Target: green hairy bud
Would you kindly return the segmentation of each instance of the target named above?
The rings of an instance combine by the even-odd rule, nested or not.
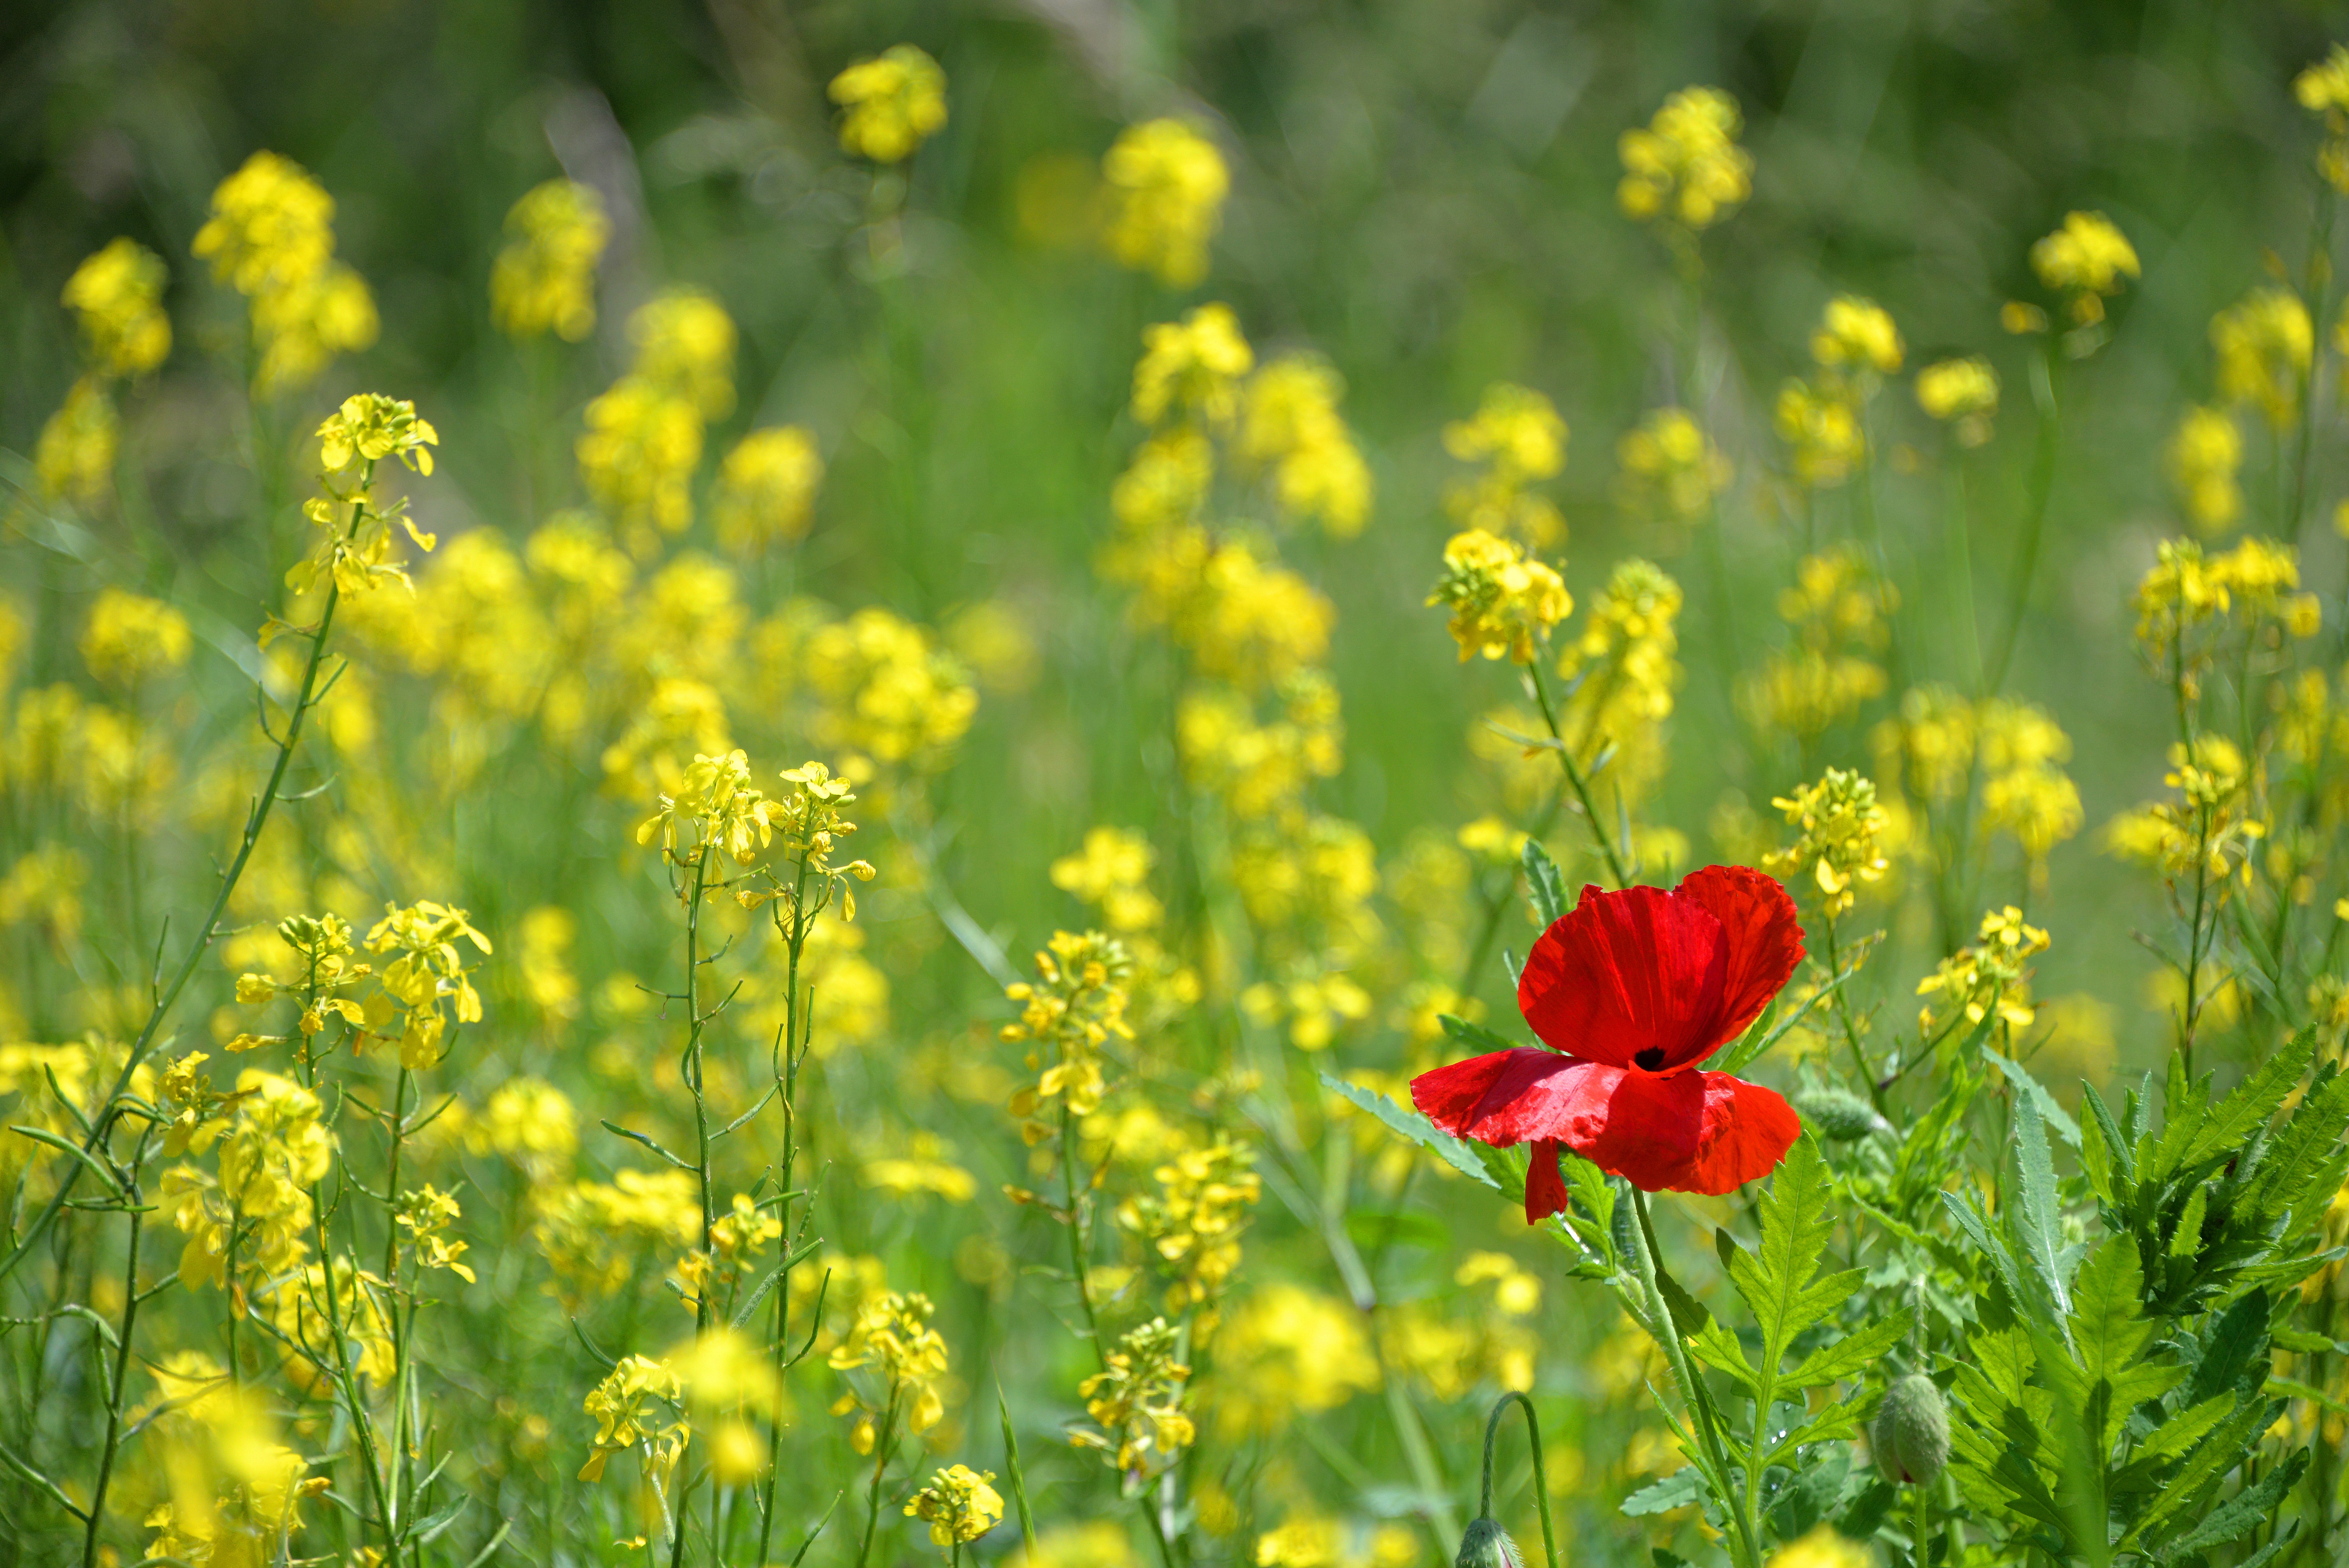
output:
[[[1506,1531],[1492,1518],[1481,1517],[1473,1521],[1466,1529],[1455,1562],[1455,1568],[1525,1568],[1523,1556]]]
[[[1835,1141],[1849,1141],[1875,1133],[1891,1133],[1895,1129],[1864,1099],[1844,1090],[1829,1088],[1795,1095],[1793,1101],[1805,1120],[1812,1124],[1821,1135]]]
[[[1949,1417],[1942,1394],[1929,1377],[1918,1373],[1900,1377],[1890,1386],[1870,1431],[1876,1465],[1886,1476],[1898,1481],[1929,1484],[1937,1479],[1948,1459],[1950,1449]]]

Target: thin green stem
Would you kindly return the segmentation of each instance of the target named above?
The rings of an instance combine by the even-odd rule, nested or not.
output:
[[[88,1504],[82,1568],[95,1568],[98,1559],[98,1536],[107,1496],[121,1438],[127,1371],[133,1356],[133,1335],[140,1295],[138,1284],[138,1262],[143,1216],[140,1190],[135,1176],[124,1188],[129,1207],[128,1247],[124,1274],[124,1302],[119,1321],[114,1364],[107,1393],[107,1423],[96,1480]],[[135,1155],[131,1169],[135,1174],[140,1158]],[[146,1139],[140,1140],[142,1156]]]
[[[885,1469],[895,1439],[895,1425],[900,1396],[894,1387],[875,1439],[874,1470],[869,1491],[867,1516],[855,1559],[855,1568],[865,1568],[877,1526],[877,1520]]]
[[[1618,849],[1599,815],[1581,769],[1567,744],[1542,669],[1542,659],[1538,655],[1525,666],[1568,785],[1579,807],[1592,838],[1617,888],[1630,886],[1630,880],[1619,855]]]
[[[1834,997],[1838,1020],[1863,1083],[1873,1105],[1881,1112],[1884,1106],[1884,1095],[1877,1070],[1869,1061],[1849,1009],[1847,986],[1837,986]],[[1837,934],[1837,923],[1831,913],[1823,916],[1822,921],[1831,975],[1840,975],[1843,972]]]
[[[1644,1191],[1633,1186],[1630,1190],[1638,1225],[1634,1266],[1643,1291],[1651,1336],[1664,1351],[1681,1389],[1689,1421],[1723,1489],[1729,1487],[1730,1472],[1725,1449],[1659,1283],[1660,1253]],[[1739,1568],[1761,1568],[1757,1535],[1748,1507],[1740,1507],[1724,1493],[1723,1501],[1732,1524],[1733,1556]]]
[[[1530,1450],[1534,1482],[1547,1568],[1557,1568],[1558,1562],[1548,1496],[1538,1418],[1527,1395],[1514,1390],[1502,1396],[1492,1408],[1485,1426],[1480,1492],[1479,1518],[1491,1519],[1495,1442],[1501,1419],[1513,1401],[1523,1407]]]

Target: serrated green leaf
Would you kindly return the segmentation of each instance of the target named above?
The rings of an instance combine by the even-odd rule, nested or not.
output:
[[[2059,1327],[2071,1310],[2071,1295],[2056,1179],[2039,1113],[2027,1095],[2014,1101],[2014,1134],[2012,1149],[2013,1191],[2004,1210],[2007,1233],[2026,1284],[2034,1290],[2033,1300],[2018,1302],[2018,1305],[2053,1305]]]
[[[1760,1379],[1737,1339],[1715,1319],[1711,1319],[1691,1339],[1692,1350],[1698,1359],[1730,1377],[1751,1397],[1759,1397]]]
[[[1783,1381],[1791,1387],[1803,1388],[1820,1387],[1848,1378],[1877,1363],[1909,1333],[1912,1315],[1906,1310],[1879,1320],[1812,1352]]]
[[[1704,1494],[1704,1482],[1701,1472],[1694,1466],[1689,1466],[1637,1491],[1625,1499],[1620,1507],[1620,1512],[1632,1517],[1652,1516],[1700,1502]]]
[[[2205,1326],[2199,1355],[2184,1398],[2192,1405],[2221,1397],[2232,1398],[2254,1393],[2269,1369],[2269,1332],[2272,1311],[2271,1297],[2256,1289],[2234,1303]]]
[[[1482,1025],[1447,1014],[1438,1014],[1438,1023],[1449,1037],[1475,1051],[1485,1053],[1529,1048],[1526,1042],[1507,1037]]]
[[[1467,1143],[1443,1132],[1419,1112],[1403,1110],[1383,1095],[1347,1082],[1324,1072],[1319,1075],[1323,1087],[1371,1115],[1394,1132],[1430,1150],[1462,1174],[1498,1191],[1501,1187]]]
[[[2136,1176],[2132,1147],[2129,1140],[2113,1117],[2107,1105],[2094,1085],[2083,1081],[2083,1102],[2102,1135],[2112,1176],[2114,1198],[2116,1202],[2126,1205],[2134,1188]]]
[[[2191,1170],[2208,1160],[2227,1155],[2268,1123],[2305,1075],[2316,1051],[2317,1038],[2313,1027],[2300,1032],[2211,1110],[2177,1163],[2177,1170]]]
[[[1740,1252],[1730,1261],[1731,1280],[1761,1329],[1763,1370],[1773,1375],[1796,1335],[1819,1321],[1839,1298],[1805,1288],[1819,1264],[1834,1224],[1831,1178],[1814,1136],[1806,1131],[1792,1146],[1759,1204],[1760,1242],[1755,1253]]]
[[[1979,1204],[1973,1194],[1945,1191],[1940,1194],[1945,1211],[1963,1235],[1970,1240],[1991,1265],[1992,1271],[2020,1311],[2028,1309],[2022,1267]]]
[[[2156,1329],[2142,1314],[2142,1276],[2133,1245],[2116,1237],[2100,1246],[2080,1270],[2075,1286],[2075,1307],[2070,1317],[2073,1360],[2046,1366],[2050,1382],[2066,1398],[2095,1449],[2094,1457],[2100,1469],[2130,1411],[2141,1401],[2158,1397],[2186,1378],[2184,1367],[2145,1358]]]
[[[2281,1400],[2267,1405],[2254,1401],[2241,1406],[2198,1445],[2150,1501],[2145,1511],[2117,1545],[2123,1550],[2137,1550],[2141,1542],[2162,1540],[2177,1522],[2196,1516],[2206,1504],[2208,1492],[2253,1451],[2262,1433],[2284,1408]]]
[[[2078,1151],[2082,1145],[2082,1130],[2049,1091],[2022,1066],[1995,1051],[1984,1047],[1983,1057],[1992,1062],[2020,1093],[2030,1098],[2046,1126],[2053,1129],[2067,1146]]]
[[[2204,1517],[2191,1531],[2160,1547],[2161,1555],[2168,1559],[2179,1559],[2240,1537],[2270,1517],[2278,1503],[2289,1493],[2305,1470],[2310,1457],[2305,1449],[2292,1453],[2285,1461]]]
[[[1526,841],[1521,856],[1521,861],[1534,903],[1545,928],[1556,922],[1567,912],[1566,892],[1562,873],[1538,840],[1529,835]]]

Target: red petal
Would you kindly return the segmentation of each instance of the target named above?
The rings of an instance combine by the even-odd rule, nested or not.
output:
[[[1678,1075],[1681,1079],[1701,1080],[1702,1090],[1702,1129],[1695,1152],[1665,1185],[1673,1190],[1721,1196],[1775,1170],[1801,1132],[1800,1118],[1785,1099],[1767,1088],[1724,1073],[1696,1072]]]
[[[1505,1148],[1527,1140],[1556,1140],[1578,1147],[1599,1134],[1608,1117],[1608,1101],[1623,1069],[1566,1057],[1549,1050],[1520,1047],[1434,1069],[1413,1080],[1413,1102],[1436,1125],[1451,1134]],[[1693,1149],[1693,1130],[1682,1150]]]
[[[1567,1207],[1568,1196],[1559,1169],[1557,1143],[1547,1140],[1537,1141],[1532,1148],[1526,1185],[1526,1212],[1528,1224],[1536,1224],[1549,1214],[1561,1212]]]
[[[1519,1006],[1537,1036],[1561,1051],[1618,1067],[1630,1067],[1639,1052],[1661,1047],[1667,1064],[1706,1055],[1720,1012],[1725,958],[1721,922],[1699,903],[1644,885],[1610,892],[1587,887],[1578,906],[1551,925],[1534,944],[1519,980]]]
[[[1699,1074],[1682,1073],[1661,1077],[1636,1071],[1616,1072],[1602,1114],[1582,1137],[1564,1140],[1579,1153],[1609,1172],[1621,1175],[1635,1185],[1651,1191],[1671,1186],[1700,1151],[1705,1101]]]
[[[1699,1061],[1743,1033],[1786,983],[1806,954],[1795,905],[1780,882],[1762,872],[1744,867],[1710,866],[1690,873],[1673,892],[1673,898],[1702,907],[1717,920],[1723,932],[1725,963],[1718,1011],[1696,1049],[1684,1055],[1668,1049],[1663,1066],[1668,1068]]]

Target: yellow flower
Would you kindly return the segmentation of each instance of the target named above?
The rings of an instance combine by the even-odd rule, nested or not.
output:
[[[1477,653],[1489,660],[1506,656],[1522,665],[1536,658],[1536,643],[1546,643],[1552,628],[1572,610],[1572,601],[1557,572],[1540,562],[1526,560],[1519,546],[1479,529],[1455,534],[1444,548],[1444,573],[1425,603],[1450,609],[1449,631],[1458,644],[1462,661]]]
[[[1823,369],[1889,375],[1899,370],[1904,358],[1904,346],[1889,314],[1872,301],[1855,295],[1839,295],[1830,301],[1809,343],[1813,358]]]
[[[1788,444],[1795,477],[1806,488],[1826,489],[1842,485],[1867,449],[1857,411],[1848,397],[1834,388],[1817,388],[1800,379],[1790,379],[1783,385],[1775,409],[1775,425],[1781,438]]]
[[[1733,476],[1731,462],[1707,437],[1687,410],[1673,406],[1650,410],[1636,428],[1619,439],[1617,458],[1629,481],[1626,489],[1637,503],[1651,505],[1665,515],[1687,523],[1703,516]]]
[[[2168,472],[2189,520],[2199,532],[2209,535],[2222,531],[2240,517],[2243,499],[2237,477],[2242,456],[2242,438],[2231,417],[2219,409],[2197,407],[2189,409],[2174,431],[2166,451]]]
[[[580,342],[593,330],[595,321],[595,269],[608,240],[609,227],[600,198],[591,187],[559,178],[536,186],[515,202],[504,220],[510,241],[495,258],[491,277],[492,315],[499,329],[520,340],[552,331],[567,342]]]
[[[833,77],[828,88],[830,98],[843,108],[838,142],[844,152],[880,163],[901,162],[947,122],[946,76],[934,59],[915,45],[899,43],[877,57],[856,61]]]
[[[86,353],[99,375],[129,378],[153,371],[168,356],[171,343],[171,326],[160,304],[168,272],[161,258],[129,238],[121,236],[83,261],[67,281],[61,298],[79,320]]]
[[[1337,410],[1344,384],[1333,368],[1307,356],[1288,356],[1266,365],[1247,382],[1235,449],[1243,459],[1271,468],[1276,499],[1284,516],[1319,519],[1325,532],[1342,539],[1361,531],[1372,499],[1371,474]]]
[[[153,674],[184,665],[191,646],[187,619],[168,604],[110,586],[102,589],[92,605],[78,648],[92,675],[106,683],[135,688]]]
[[[437,432],[429,423],[417,417],[413,403],[371,393],[354,395],[318,428],[322,471],[328,476],[340,476],[358,464],[371,465],[389,457],[427,476],[433,471],[432,453],[426,449],[438,443]]]
[[[1101,173],[1110,199],[1104,237],[1111,254],[1123,266],[1151,273],[1170,288],[1186,288],[1200,283],[1208,270],[1208,247],[1217,229],[1230,179],[1222,155],[1202,130],[1180,119],[1161,119],[1125,128],[1103,157]]]
[[[1831,1526],[1823,1524],[1801,1538],[1780,1548],[1770,1558],[1765,1568],[1873,1568],[1874,1558],[1862,1545],[1845,1537]]]
[[[812,500],[826,470],[811,433],[800,427],[785,426],[756,429],[736,445],[721,462],[713,501],[714,521],[721,544],[739,556],[757,555],[774,544],[797,542],[808,531]]]
[[[611,1372],[583,1401],[584,1410],[598,1423],[591,1453],[576,1477],[582,1481],[599,1481],[609,1456],[643,1444],[652,1469],[664,1471],[674,1466],[690,1437],[690,1428],[680,1408],[684,1395],[683,1380],[667,1360],[655,1361],[637,1354],[622,1357]],[[666,1424],[659,1405],[667,1406]]]
[[[2127,239],[2101,212],[2069,212],[2059,229],[2034,242],[2030,253],[2030,263],[2042,283],[2052,291],[2065,295],[2073,320],[2085,325],[2104,319],[2104,299],[2119,292],[2124,280],[2140,275],[2140,261]]]
[[[2050,945],[2048,932],[2025,923],[2019,909],[2009,906],[1983,916],[1977,943],[1941,961],[1935,973],[1919,983],[1918,995],[1940,995],[1945,1011],[1938,1016],[1931,1003],[1920,1011],[1920,1027],[1930,1033],[1939,1022],[1961,1015],[1967,1026],[1979,1026],[1994,1012],[2007,1026],[2028,1027],[2035,1018],[2028,990],[2028,961]]]
[[[884,1385],[874,1398],[854,1389],[833,1407],[837,1415],[862,1408],[862,1413],[852,1432],[852,1443],[859,1453],[871,1453],[876,1441],[874,1418],[894,1412],[905,1432],[917,1436],[936,1426],[944,1417],[944,1405],[936,1385],[948,1368],[946,1342],[928,1324],[935,1309],[928,1297],[921,1294],[887,1292],[860,1305],[849,1333],[829,1354],[828,1364],[839,1372],[872,1367]]]
[[[905,1515],[926,1521],[932,1543],[950,1550],[979,1538],[1001,1521],[1004,1501],[990,1485],[994,1472],[974,1472],[962,1464],[935,1470],[930,1480],[904,1507]]]
[[[1480,465],[1481,471],[1471,480],[1451,487],[1445,494],[1446,511],[1462,528],[1515,536],[1533,549],[1553,549],[1564,541],[1567,527],[1554,501],[1526,490],[1529,485],[1556,477],[1565,467],[1568,429],[1548,397],[1536,390],[1506,382],[1487,386],[1474,417],[1446,425],[1442,435],[1446,452],[1460,461]]]
[[[1164,907],[1146,884],[1155,857],[1147,837],[1139,830],[1096,827],[1088,830],[1080,852],[1054,861],[1048,872],[1054,886],[1101,910],[1110,931],[1121,934],[1154,929],[1164,918]]]
[[[1878,843],[1889,823],[1872,781],[1851,771],[1829,768],[1816,783],[1800,786],[1791,797],[1775,799],[1772,802],[1801,833],[1794,843],[1764,856],[1764,864],[1769,871],[1799,873],[1806,865],[1823,898],[1823,911],[1830,920],[1853,907],[1855,883],[1872,883],[1881,879],[1889,864]]]
[[[1181,1334],[1162,1317],[1155,1317],[1121,1336],[1117,1348],[1105,1356],[1106,1370],[1086,1379],[1080,1388],[1095,1428],[1072,1429],[1070,1439],[1076,1446],[1098,1449],[1133,1484],[1153,1478],[1175,1465],[1195,1439],[1195,1426],[1182,1404],[1191,1368],[1178,1358]]]
[[[1666,221],[1690,231],[1701,231],[1733,213],[1750,195],[1753,158],[1736,141],[1742,121],[1735,100],[1723,90],[1707,87],[1691,87],[1671,94],[1646,129],[1626,130],[1619,139],[1619,152],[1625,174],[1617,192],[1619,206],[1629,217]]]
[[[1997,410],[2000,388],[1996,374],[1986,358],[1976,357],[1944,359],[1918,372],[1915,391],[1920,408],[1935,420],[1952,425],[1960,445],[1975,448],[1985,443],[1991,436],[1991,419]]]
[[[2323,118],[2328,138],[2318,152],[2317,166],[2322,176],[2338,191],[2349,194],[2349,49],[2337,43],[2331,47],[2326,58],[2305,68],[2294,80],[2294,94],[2303,108]]]
[[[2256,404],[2273,428],[2282,429],[2293,420],[2309,371],[2313,347],[2313,329],[2307,309],[2297,294],[2279,287],[2263,287],[2214,315],[2209,332],[2216,356],[2218,390],[2229,402]]]
[[[1219,426],[1228,424],[1237,410],[1239,384],[1254,366],[1254,355],[1228,305],[1210,303],[1195,308],[1179,323],[1159,323],[1143,329],[1143,352],[1134,370],[1131,405],[1135,418],[1146,425],[1158,426],[1170,413]]]
[[[1328,1411],[1380,1385],[1379,1370],[1358,1312],[1343,1302],[1286,1282],[1263,1288],[1233,1308],[1216,1334],[1212,1402],[1218,1428],[1228,1440],[1250,1432],[1269,1435],[1283,1431],[1293,1416]]]
[[[63,405],[43,424],[35,450],[35,470],[45,493],[86,507],[95,507],[110,494],[120,431],[118,412],[101,380],[85,376],[72,386]]]
[[[266,150],[259,150],[216,188],[212,198],[212,215],[194,238],[193,254],[212,259],[215,275],[248,296],[305,284],[326,270],[334,251],[333,199],[295,162]]]

